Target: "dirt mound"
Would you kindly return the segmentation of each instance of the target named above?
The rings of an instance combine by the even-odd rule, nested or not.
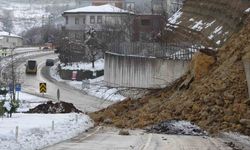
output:
[[[31,109],[25,113],[52,113],[52,114],[57,113],[69,113],[76,112],[74,113],[79,113],[83,112],[79,110],[71,103],[62,102],[62,101],[54,103],[51,101],[49,101],[45,104],[41,104],[32,109]]]
[[[207,135],[207,133],[201,130],[199,127],[192,123],[185,121],[170,120],[168,121],[162,122],[158,124],[146,129],[147,132],[152,133],[159,133],[175,135],[185,135],[200,136]]]
[[[173,84],[173,86],[167,88],[150,94],[139,100],[128,100],[120,102],[100,111],[91,114],[91,116],[97,123],[102,122],[106,119],[110,119],[112,124],[118,127],[127,128],[141,128],[167,120],[177,119],[180,120],[187,120],[193,122],[210,133],[217,133],[221,131],[232,131],[242,133],[246,135],[250,135],[250,101],[248,98],[248,90],[242,58],[246,53],[250,52],[250,22],[248,22],[244,28],[238,33],[233,36],[224,47],[221,48],[216,55],[216,62],[210,63],[207,66],[210,71],[199,71],[199,67],[195,67],[197,70],[192,70],[194,67],[190,67],[190,71],[184,76]],[[179,88],[184,82],[188,82],[186,88]],[[199,78],[193,78],[193,72],[198,73]],[[202,57],[197,57],[197,59],[204,59]],[[197,62],[203,62],[199,60]]]

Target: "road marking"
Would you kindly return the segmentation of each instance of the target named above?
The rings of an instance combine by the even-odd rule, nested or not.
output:
[[[98,132],[102,127],[103,126],[99,126],[95,131],[87,135],[83,138],[80,139],[76,142],[81,142],[79,141],[84,140],[91,136],[92,136]]]
[[[152,138],[152,134],[149,134],[148,137],[146,144],[140,149],[145,150],[149,147],[149,146],[151,142]]]

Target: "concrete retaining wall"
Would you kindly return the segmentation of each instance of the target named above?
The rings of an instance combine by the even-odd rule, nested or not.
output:
[[[113,53],[105,53],[105,67],[104,80],[109,86],[118,87],[125,87],[148,88],[162,88],[175,80],[180,77],[187,71],[188,61],[180,60],[170,60],[166,59],[152,58],[133,56],[125,56]]]

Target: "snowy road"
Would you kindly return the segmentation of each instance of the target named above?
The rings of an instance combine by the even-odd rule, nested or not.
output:
[[[63,149],[72,150],[114,150],[133,150],[131,149],[138,150],[232,150],[228,147],[222,142],[220,140],[209,137],[193,136],[166,135],[160,134],[149,134],[145,133],[141,130],[130,130],[130,135],[127,136],[119,135],[119,130],[117,129],[106,127],[98,127],[89,133],[84,133],[77,137],[44,149],[47,150],[65,150]]]
[[[42,82],[46,82],[47,84],[47,92],[44,96],[54,100],[58,99],[57,98],[57,89],[60,89],[60,100],[73,103],[75,106],[83,111],[87,111],[88,112],[97,110],[107,106],[112,103],[108,102],[104,102],[101,100],[97,98],[86,95],[85,95],[78,90],[74,89],[71,87],[63,83],[54,81],[55,80],[49,80],[44,77],[41,72],[42,69],[45,65],[45,61],[50,58],[52,59],[56,59],[58,55],[54,54],[50,54],[48,55],[34,58],[38,63],[38,71],[37,75],[26,75],[25,72],[25,67],[24,63],[20,64],[18,68],[20,71],[22,75],[21,79],[23,88],[23,91],[29,93],[38,95],[42,95],[39,92],[39,83]],[[42,70],[46,71],[46,68]]]

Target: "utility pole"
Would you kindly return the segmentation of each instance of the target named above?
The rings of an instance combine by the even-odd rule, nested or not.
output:
[[[15,79],[16,81],[16,76],[15,72],[14,68],[15,69],[13,56],[13,52],[15,48],[13,47],[11,50],[11,73],[12,87],[13,88],[12,99],[13,100],[15,101],[16,97],[15,99],[16,92],[15,94],[15,83],[16,85],[15,81],[16,83]]]

